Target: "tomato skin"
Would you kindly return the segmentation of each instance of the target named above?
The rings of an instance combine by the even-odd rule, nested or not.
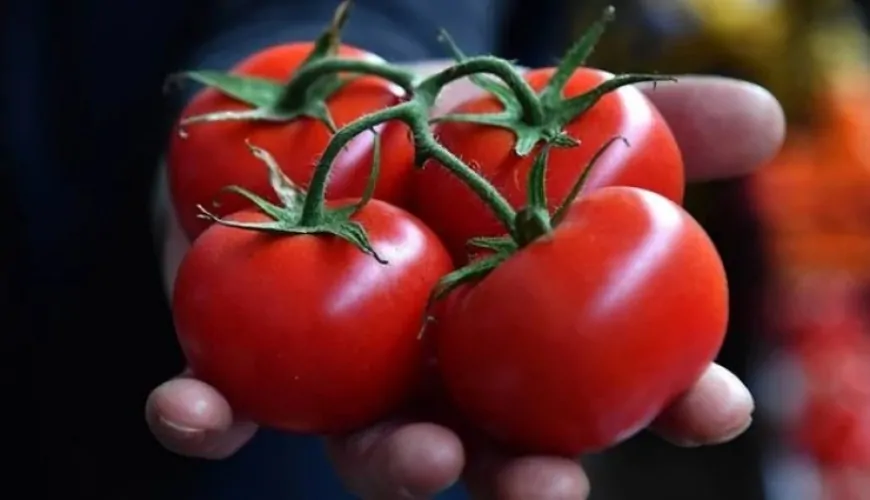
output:
[[[700,226],[680,207],[655,193],[630,187],[609,187],[594,191],[574,204],[563,223],[550,235],[522,249],[479,282],[460,288],[458,294],[449,296],[436,341],[439,364],[447,389],[458,409],[480,429],[501,442],[522,452],[571,456],[612,446],[648,425],[669,402],[689,388],[714,359],[724,339],[728,314],[728,295],[725,271],[715,248]]]
[[[617,142],[599,159],[584,188],[584,192],[606,186],[625,185],[651,190],[681,204],[684,192],[684,178],[682,157],[671,131],[657,110],[638,88],[624,87],[605,96],[592,108],[565,128],[567,134],[581,142],[574,148],[556,148],[550,151],[546,187],[551,208],[555,208],[567,195],[589,161],[610,139],[621,135],[630,142],[630,148]],[[490,211],[471,190],[436,162],[430,161],[414,175],[414,196],[412,210],[440,235],[458,263],[468,260],[466,241],[474,237],[503,235],[505,231]],[[538,150],[522,158],[514,153],[515,140],[513,132],[499,128],[459,122],[443,122],[433,129],[438,141],[490,181],[516,209],[525,205],[528,173]],[[613,75],[599,70],[581,68],[571,78],[564,91],[564,96],[573,97],[591,89]],[[495,113],[504,109],[494,97],[486,96],[461,103],[452,113]],[[525,74],[525,78],[536,91],[542,89],[553,74],[554,69],[538,69]]]
[[[170,194],[182,228],[191,239],[195,238],[211,223],[198,218],[197,204],[211,208],[216,199],[220,205],[212,210],[221,217],[251,206],[243,198],[231,195],[221,196],[221,189],[229,185],[240,185],[268,199],[275,201],[263,163],[252,155],[245,144],[246,140],[272,154],[285,173],[298,185],[307,187],[316,164],[332,135],[324,123],[308,118],[301,118],[286,122],[229,121],[193,124],[185,127],[186,137],[175,130],[171,138],[168,160]],[[401,206],[406,203],[413,164],[413,146],[406,126],[398,121],[379,128],[382,140],[380,174],[374,197]],[[404,98],[402,90],[380,79],[367,76],[348,84],[328,99],[327,104],[336,125],[340,127],[366,114],[397,104]],[[332,170],[327,195],[331,199],[360,196],[364,190],[372,164],[372,134],[362,134],[350,142],[348,150],[339,154]],[[275,46],[255,54],[234,68],[235,73],[283,81],[300,66],[312,49],[312,44],[307,42]],[[220,111],[243,111],[251,107],[210,88],[206,88],[193,97],[182,114],[182,118]],[[378,61],[378,57],[353,47],[342,46],[338,53],[344,57]]]
[[[317,235],[278,236],[214,224],[196,240],[180,266],[174,291],[173,306],[176,330],[183,351],[194,374],[223,393],[236,413],[263,425],[288,431],[320,434],[352,431],[382,418],[405,402],[419,381],[424,353],[419,337],[423,314],[432,285],[452,268],[449,256],[435,235],[421,222],[401,209],[373,200],[353,218],[365,226],[374,248],[390,263],[384,265],[337,237]],[[266,220],[260,213],[242,212],[232,217],[246,221]]]

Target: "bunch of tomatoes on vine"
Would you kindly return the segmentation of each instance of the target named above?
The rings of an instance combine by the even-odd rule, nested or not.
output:
[[[349,7],[345,1],[318,40],[271,47],[251,55],[228,73],[200,71],[178,75],[206,85],[187,105],[173,134],[168,162],[171,200],[181,225],[192,243],[178,270],[172,300],[177,336],[193,373],[225,395],[238,417],[289,432],[329,435],[360,429],[427,400],[434,419],[453,418],[510,449],[571,456],[613,445],[645,427],[668,404],[688,389],[715,357],[723,341],[728,317],[727,283],[720,257],[705,232],[681,206],[685,182],[681,155],[668,125],[634,84],[670,79],[654,75],[616,75],[583,66],[614,12],[611,8],[570,48],[558,66],[520,72],[508,61],[492,56],[467,57],[444,36],[456,62],[425,79],[339,40]],[[432,108],[445,85],[469,77],[481,91],[436,118]]]

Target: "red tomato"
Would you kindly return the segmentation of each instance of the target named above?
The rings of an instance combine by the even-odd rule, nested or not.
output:
[[[426,326],[422,338],[425,354],[425,361],[420,384],[411,406],[414,412],[412,416],[447,427],[464,438],[475,434],[473,428],[454,407],[444,385],[443,379],[438,364],[436,340],[439,336],[438,331],[442,324],[439,319],[446,311],[450,301],[442,300],[433,303],[430,309],[430,319]],[[466,289],[460,289],[453,293],[458,294]]]
[[[458,409],[481,430],[505,444],[530,453],[573,455],[614,445],[648,425],[669,402],[689,388],[714,359],[724,339],[728,315],[728,293],[725,272],[715,248],[703,230],[681,207],[654,193],[636,188],[609,186],[578,200],[554,232],[520,250],[478,283],[466,285],[448,298],[436,341],[439,364],[447,389]]]
[[[585,187],[585,191],[605,186],[622,185],[644,188],[658,193],[678,203],[683,202],[684,178],[681,154],[669,128],[659,113],[640,91],[633,87],[624,87],[605,96],[596,105],[565,128],[567,134],[581,142],[574,148],[555,148],[550,152],[547,176],[547,193],[551,208],[555,208],[566,196],[591,158],[613,137],[622,136],[630,142],[630,148],[617,141],[599,160]],[[474,237],[503,235],[504,230],[492,213],[475,194],[438,163],[431,161],[415,175],[413,209],[440,236],[459,263],[467,260],[467,241]],[[521,158],[514,153],[515,138],[513,132],[499,128],[459,122],[444,122],[434,130],[439,142],[484,176],[517,208],[525,205],[527,178],[537,152]],[[564,89],[563,96],[570,97],[580,95],[613,76],[607,72],[584,68],[577,71]],[[487,96],[464,102],[451,112],[457,113],[495,113],[504,109],[497,99]],[[553,69],[530,71],[525,77],[534,89],[540,90],[549,82]]]
[[[398,208],[373,200],[353,218],[366,228],[373,247],[389,264],[382,264],[345,241],[335,237],[318,235],[278,236],[217,225],[211,227],[196,240],[180,265],[173,297],[173,311],[180,344],[194,373],[220,391],[238,414],[267,426],[294,432],[321,433],[346,432],[374,422],[405,402],[418,381],[424,355],[419,331],[430,291],[439,278],[451,270],[450,257],[435,235],[417,219]],[[243,212],[232,217],[247,221],[266,221],[260,213]]]
[[[298,185],[307,187],[315,165],[332,136],[326,125],[310,117],[281,122],[231,121],[192,124],[185,127],[186,137],[173,132],[168,160],[170,192],[181,226],[192,240],[211,223],[198,218],[197,204],[210,208],[223,187],[230,185],[240,185],[272,201],[276,201],[262,163],[251,155],[245,141],[269,151],[286,174]],[[413,168],[413,146],[404,123],[392,122],[379,129],[382,146],[379,180],[375,197],[402,206],[408,193],[409,176]],[[329,98],[327,104],[336,125],[340,127],[364,115],[399,103],[403,98],[402,90],[378,78],[365,77],[348,84]],[[361,134],[337,158],[332,170],[327,196],[334,199],[363,195],[372,162],[373,134]],[[235,73],[283,81],[300,66],[312,49],[312,43],[293,43],[274,47],[253,55],[233,69]],[[207,87],[192,99],[182,114],[182,118],[220,111],[241,111],[252,107]],[[251,205],[240,196],[220,196],[220,206],[211,210],[220,216],[228,215]],[[381,60],[373,54],[343,45],[338,54],[349,58]]]

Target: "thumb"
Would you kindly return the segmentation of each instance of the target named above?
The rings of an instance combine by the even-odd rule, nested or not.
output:
[[[218,459],[230,456],[253,437],[257,428],[253,423],[234,421],[231,409],[226,400],[212,387],[200,381],[185,377],[179,377],[162,384],[151,393],[146,403],[146,420],[154,436],[165,448],[182,455],[201,458]]]

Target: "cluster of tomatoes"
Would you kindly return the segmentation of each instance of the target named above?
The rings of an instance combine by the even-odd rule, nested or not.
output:
[[[517,102],[508,85],[467,98],[445,118],[421,128],[414,92],[378,75],[399,72],[368,52],[337,43],[333,27],[316,42],[280,45],[252,55],[227,74],[200,73],[192,76],[209,85],[189,102],[172,140],[169,162],[170,193],[179,221],[192,242],[177,274],[172,305],[178,337],[193,373],[222,392],[240,417],[290,432],[328,434],[352,431],[404,411],[412,401],[430,400],[443,391],[452,413],[496,441],[523,450],[569,455],[611,446],[645,427],[666,405],[690,387],[716,355],[724,336],[728,313],[726,277],[719,256],[703,229],[681,208],[684,178],[681,155],[666,123],[638,88],[624,85],[596,94],[614,75],[576,65],[576,54],[559,68],[536,69],[514,79],[538,105],[530,126],[509,112]],[[353,77],[334,74],[312,79],[311,87],[285,92],[304,68],[340,59],[356,65]],[[334,140],[363,120],[372,122],[335,154]],[[459,61],[436,77],[445,82],[472,67]],[[482,73],[510,64],[493,57],[477,58]],[[535,138],[527,155],[516,144],[523,133]],[[394,120],[373,120],[392,109]],[[478,241],[478,251],[469,251],[469,240]]]

